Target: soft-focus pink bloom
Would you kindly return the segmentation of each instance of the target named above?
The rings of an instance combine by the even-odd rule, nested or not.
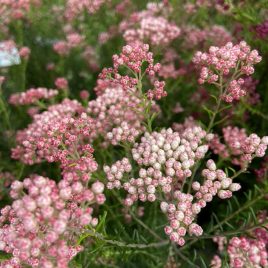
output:
[[[31,50],[27,47],[22,47],[19,51],[19,55],[23,58],[28,59],[31,52]]]
[[[67,89],[68,87],[68,82],[66,78],[62,77],[58,77],[55,81],[55,86],[59,89]]]
[[[81,99],[84,100],[88,100],[88,99],[90,95],[88,91],[87,90],[83,90],[79,92],[81,93],[79,94]]]
[[[42,99],[50,99],[54,97],[58,94],[58,91],[56,90],[44,88],[31,88],[25,92],[12,94],[9,99],[9,103],[10,103],[13,105],[26,105],[33,104]]]

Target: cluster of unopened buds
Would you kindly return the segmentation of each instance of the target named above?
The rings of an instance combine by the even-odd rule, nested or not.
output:
[[[171,192],[174,180],[183,182],[182,181],[186,178],[191,176],[191,168],[197,160],[203,158],[208,150],[208,145],[202,144],[203,140],[210,139],[212,135],[207,135],[206,132],[199,127],[195,127],[184,130],[184,132],[180,134],[171,130],[173,129],[164,129],[160,132],[146,133],[141,139],[141,143],[135,143],[132,150],[132,156],[139,166],[143,166],[147,168],[140,168],[139,173],[139,179],[132,178],[124,183],[123,187],[128,194],[125,200],[126,206],[131,206],[135,201],[140,200],[144,202],[148,200],[148,201],[152,202],[156,200],[156,194],[158,187],[165,195]],[[121,188],[121,183],[117,182],[117,188]],[[110,174],[107,174],[108,180],[111,181]],[[118,177],[122,178],[121,171]]]
[[[61,166],[64,171],[70,171],[79,170],[85,173],[95,171],[96,167],[97,167],[95,162],[92,158],[93,148],[88,144],[82,144],[86,140],[90,141],[92,137],[94,137],[93,121],[83,112],[81,116],[75,119],[67,116],[62,118],[58,122],[54,122],[53,125],[47,125],[43,127],[43,131],[47,134],[37,140],[29,141],[24,141],[23,144],[27,149],[31,150],[41,156],[49,162],[60,162]]]
[[[262,58],[259,55],[257,50],[251,50],[245,41],[241,41],[238,45],[234,45],[230,42],[221,48],[213,46],[209,48],[209,53],[203,53],[199,51],[194,55],[193,62],[201,69],[200,74],[199,83],[202,84],[206,82],[213,84],[219,85],[220,87],[224,86],[220,83],[227,81],[222,81],[223,77],[227,79],[231,76],[231,81],[228,82],[222,96],[219,97],[223,98],[226,102],[232,102],[239,99],[246,94],[245,90],[243,87],[244,79],[240,77],[244,75],[248,76],[254,74],[254,65],[260,62]]]
[[[104,166],[104,171],[106,174],[108,180],[107,184],[107,188],[110,189],[116,188],[119,189],[122,187],[121,181],[124,175],[124,173],[129,173],[132,169],[132,167],[130,163],[128,158],[124,158],[121,160],[119,160],[114,163],[111,167],[107,166]]]
[[[210,147],[215,154],[219,154],[221,157],[226,158],[231,157],[232,164],[239,165],[242,167],[246,167],[250,163],[254,157],[263,157],[267,149],[268,143],[268,135],[261,138],[256,134],[252,134],[247,136],[245,129],[241,129],[234,127],[228,126],[222,130],[223,133],[224,143],[221,143],[218,135],[214,135],[214,137],[210,143]]]
[[[232,192],[237,191],[241,188],[240,184],[232,182],[232,179],[227,177],[226,173],[222,170],[216,168],[216,163],[211,159],[207,161],[207,169],[202,170],[202,175],[205,179],[202,185],[198,181],[193,182],[192,187],[195,192],[196,190],[195,198],[199,200],[199,204],[201,207],[205,207],[207,202],[211,202],[214,196],[218,195],[219,198],[224,199],[230,198],[232,196]]]
[[[223,100],[228,103],[230,103],[234,101],[234,100],[238,100],[244,96],[245,96],[247,92],[246,93],[244,86],[243,88],[244,80],[245,79],[239,78],[238,80],[234,80],[230,82],[227,88],[227,93],[222,96]]]
[[[231,178],[227,178],[226,174],[221,170],[216,170],[216,165],[213,160],[207,160],[207,169],[205,169],[201,172],[205,179],[202,185],[197,181],[193,182],[192,189],[197,192],[194,195],[182,193],[181,191],[175,191],[173,195],[175,204],[164,202],[161,203],[161,210],[168,215],[169,225],[165,227],[165,231],[172,241],[177,242],[180,246],[184,245],[185,241],[184,237],[187,231],[192,235],[200,236],[203,232],[201,226],[194,222],[201,209],[205,207],[207,203],[212,201],[213,197],[217,194],[219,198],[224,199],[232,197],[232,191],[237,191],[240,189],[240,185],[236,183],[233,183]]]
[[[26,105],[33,104],[39,101],[40,100],[46,99],[50,99],[58,95],[58,91],[56,90],[44,88],[39,87],[41,88],[32,88],[26,91],[25,92],[12,94],[9,99],[9,103],[13,104],[14,105]]]
[[[185,245],[185,241],[184,237],[188,231],[190,235],[201,236],[204,230],[198,224],[194,223],[196,216],[201,210],[201,206],[197,203],[193,203],[193,199],[194,197],[190,194],[186,194],[179,191],[174,191],[174,201],[178,202],[176,205],[172,203],[161,202],[161,210],[166,213],[169,221],[169,225],[165,227],[165,232],[170,238],[170,240],[176,243],[181,246]]]
[[[127,122],[123,121],[120,126],[113,128],[112,131],[107,133],[107,137],[111,142],[111,144],[116,145],[124,142],[133,143],[137,137],[140,133],[141,132],[136,129],[138,128],[133,127]]]
[[[71,194],[66,194],[68,191],[61,182],[58,186],[54,181],[44,177],[35,175],[26,179],[22,182],[16,180],[11,187],[11,196],[15,200],[11,206],[7,206],[1,210],[0,225],[0,249],[8,253],[12,253],[13,257],[9,260],[4,262],[2,267],[21,267],[28,264],[32,267],[49,268],[54,267],[67,268],[69,262],[78,252],[82,250],[82,246],[72,246],[86,225],[97,226],[98,220],[92,217],[93,210],[91,207],[83,208],[80,203],[73,199],[73,193],[79,193],[83,187],[73,184],[70,190]],[[94,193],[98,194],[102,193],[104,186],[102,186],[92,184],[92,189]]]
[[[157,80],[157,81],[154,82],[154,88],[153,90],[149,89],[147,93],[148,100],[149,99],[154,99],[159,100],[163,97],[166,97],[167,96],[167,92],[164,90],[165,84],[164,80],[163,82],[162,80],[161,82]]]
[[[207,145],[202,144],[202,140],[206,138],[207,134],[201,127],[187,128],[182,134],[175,132],[171,129],[164,129],[159,132],[147,133],[141,138],[141,142],[134,144],[132,151],[133,159],[141,166],[152,167],[156,170],[160,171],[163,165],[167,176],[173,176],[175,175],[181,180],[192,175],[190,169],[194,164],[196,159],[200,159],[204,157],[208,149]]]
[[[135,201],[139,200],[143,202],[147,201],[152,202],[156,201],[156,196],[157,188],[161,188],[163,193],[167,193],[171,191],[171,185],[173,180],[172,177],[163,177],[160,170],[154,170],[152,167],[147,169],[139,169],[139,178],[135,179],[136,178],[132,178],[127,182],[125,182],[123,186],[124,190],[128,193],[127,197],[125,200],[125,206],[132,206]]]

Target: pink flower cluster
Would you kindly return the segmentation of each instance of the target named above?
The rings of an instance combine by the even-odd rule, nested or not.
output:
[[[227,102],[232,102],[239,99],[246,94],[245,90],[243,88],[244,79],[240,78],[243,74],[248,76],[254,73],[254,69],[253,65],[260,62],[261,58],[259,55],[257,50],[250,50],[250,48],[245,41],[241,41],[238,45],[234,45],[230,42],[224,46],[219,48],[213,46],[209,48],[209,53],[203,53],[199,51],[194,55],[193,61],[197,66],[201,68],[200,74],[199,83],[202,84],[206,82],[213,84],[219,81],[220,77],[228,77],[228,75],[232,74],[231,81],[228,83],[225,91],[221,97]]]
[[[175,50],[171,48],[170,48],[164,53],[163,58],[161,61],[161,66],[158,74],[160,75],[158,76],[165,78],[165,79],[170,78],[176,79],[177,78],[180,76],[184,75],[187,71],[185,67],[185,64],[181,61],[179,56]],[[176,64],[179,62],[180,67],[178,68],[177,69]]]
[[[244,79],[240,78],[237,80],[232,80],[229,84],[227,88],[226,94],[223,94],[222,97],[225,102],[230,103],[234,101],[236,101],[240,99],[244,96],[246,95],[246,90],[245,92],[243,85],[244,83]]]
[[[34,115],[32,123],[25,130],[18,132],[17,137],[18,146],[12,150],[12,156],[27,164],[39,163],[44,160],[51,162],[59,162],[63,177],[57,185],[54,180],[34,175],[31,179],[26,179],[22,182],[16,181],[12,184],[10,194],[15,200],[11,207],[7,207],[2,210],[0,238],[0,249],[12,254],[13,258],[3,265],[16,265],[10,267],[20,267],[27,264],[33,267],[58,267],[67,268],[69,262],[82,248],[78,246],[73,246],[86,225],[94,226],[98,223],[97,219],[92,217],[93,209],[87,205],[97,204],[102,205],[105,201],[104,184],[98,181],[93,182],[89,188],[89,182],[92,173],[96,171],[98,166],[92,155],[93,149],[90,145],[91,140],[96,136],[94,120],[88,117],[80,103],[66,99],[62,103],[50,106],[46,112]]]
[[[264,268],[268,266],[268,254],[267,250],[268,244],[267,219],[267,211],[260,211],[257,216],[258,222],[263,224],[264,227],[259,227],[250,232],[248,236],[235,237],[231,238],[229,242],[227,247],[227,251],[229,259],[229,263],[230,267],[234,268],[253,267],[262,267]],[[222,252],[224,249],[223,244],[226,244],[227,239],[223,237],[220,240],[222,245],[218,248]],[[216,255],[213,260],[217,260],[217,263],[221,263],[221,259]],[[216,266],[215,262],[215,266],[211,266],[216,268],[222,266]]]
[[[58,77],[55,81],[55,86],[59,89],[66,90],[68,87],[68,82],[66,78],[62,77]]]
[[[31,178],[27,178],[23,182],[15,181],[11,187],[11,195],[15,200],[11,206],[7,206],[1,210],[0,225],[0,249],[13,255],[12,259],[5,262],[3,267],[20,267],[26,265],[33,267],[48,268],[52,267],[67,268],[69,262],[78,252],[82,250],[82,246],[73,246],[85,226],[89,224],[94,226],[98,223],[97,219],[92,217],[93,210],[91,207],[87,208],[83,208],[77,200],[73,196],[78,194],[83,190],[83,186],[76,183],[70,187],[66,186],[64,179],[57,185],[54,180],[35,175]],[[99,182],[95,182],[92,186],[93,194],[101,194],[104,188]]]
[[[69,21],[76,19],[78,17],[83,14],[83,11],[85,11],[89,13],[90,14],[92,14],[98,11],[102,5],[110,1],[108,0],[79,0],[67,0],[66,3],[65,13],[64,14],[66,19]]]
[[[245,167],[251,162],[254,157],[263,157],[267,148],[268,142],[268,135],[261,138],[256,134],[252,134],[247,136],[245,129],[241,129],[234,127],[228,126],[221,131],[223,131],[224,143],[221,143],[218,135],[214,135],[214,137],[210,143],[210,147],[214,153],[219,155],[224,158],[231,158],[232,163],[236,165],[241,165],[239,166]]]
[[[152,45],[160,46],[167,45],[170,43],[180,35],[181,31],[175,24],[169,22],[163,17],[155,17],[151,16],[149,17],[145,17],[141,16],[140,20],[138,23],[138,28],[132,28],[128,29],[124,32],[123,36],[127,43],[131,43],[138,40],[141,42],[148,41]]]
[[[132,90],[138,87],[138,82],[139,76],[143,76],[142,69],[142,65],[146,62],[148,65],[143,73],[149,74],[150,79],[154,79],[154,89],[148,90],[149,97],[150,99],[154,98],[159,99],[166,96],[167,94],[164,88],[165,83],[156,79],[156,75],[160,69],[160,63],[154,64],[153,54],[149,50],[149,45],[145,44],[133,43],[134,44],[123,46],[122,53],[113,56],[113,68],[103,69],[102,73],[99,75],[100,81],[106,81],[110,79],[114,85],[119,85],[125,90]],[[119,74],[118,70],[120,66],[124,66],[132,72],[134,72],[135,76],[134,78],[127,75],[123,76]],[[97,91],[102,88],[107,88],[106,83],[104,87],[97,87]],[[102,82],[98,82],[99,84]]]
[[[144,129],[142,123],[144,119],[142,113],[142,109],[140,106],[141,100],[136,96],[135,92],[131,91],[126,91],[119,87],[114,88],[106,88],[95,100],[89,101],[88,105],[87,112],[91,117],[95,119],[95,130],[98,135],[102,135],[107,143],[117,144],[122,141],[133,141]],[[153,102],[153,110],[157,107]]]
[[[261,239],[253,239],[245,237],[233,237],[230,241],[228,247],[228,252],[230,260],[230,267],[234,268],[251,267],[267,267],[268,265],[268,259],[267,261],[268,256],[266,248],[267,244]]]
[[[53,44],[53,47],[54,51],[60,55],[68,55],[70,51],[70,50],[83,44],[83,42],[85,38],[84,36],[76,32],[71,32],[67,34],[66,39],[67,40],[60,40]]]
[[[31,50],[27,47],[22,47],[21,49],[20,47],[19,54],[20,56],[25,59],[28,59],[31,52]]]
[[[169,45],[172,41],[180,36],[181,32],[180,28],[176,26],[176,24],[170,22],[165,18],[170,12],[169,8],[161,3],[158,4],[154,3],[149,3],[146,10],[141,10],[143,11],[133,13],[130,17],[123,21],[120,26],[120,30],[123,34],[123,36],[127,43],[132,43],[138,41],[141,43],[147,42],[154,46],[164,46]]]
[[[50,162],[60,162],[62,169],[66,172],[82,172],[86,178],[88,173],[91,173],[97,169],[97,165],[92,157],[93,149],[86,141],[89,141],[95,135],[94,126],[92,123],[92,119],[88,117],[84,112],[81,116],[75,119],[69,116],[64,117],[56,122],[43,126],[42,131],[44,135],[40,137],[32,137],[22,143],[29,155],[28,154],[29,159],[25,159],[30,165],[34,156],[39,158],[39,160],[44,159]]]
[[[133,158],[141,168],[139,170],[139,177],[127,179],[124,177],[124,173],[130,173],[132,169],[130,164],[129,159],[125,158],[118,161],[110,167],[107,166],[103,167],[108,179],[107,186],[110,189],[116,188],[119,189],[123,187],[127,194],[125,201],[125,206],[131,206],[134,202],[139,200],[152,202],[166,198],[168,202],[162,201],[160,209],[168,215],[169,225],[165,227],[165,231],[171,240],[182,246],[185,242],[184,237],[187,233],[198,236],[202,235],[203,230],[195,221],[202,208],[216,196],[222,199],[231,198],[232,192],[237,191],[241,188],[239,184],[233,182],[231,178],[228,178],[224,171],[216,168],[216,163],[212,160],[207,160],[207,169],[202,170],[202,175],[204,179],[203,184],[195,180],[192,185],[195,194],[186,194],[180,191],[181,185],[180,183],[192,175],[191,169],[198,160],[203,158],[208,150],[208,145],[202,143],[205,141],[210,141],[214,136],[207,133],[198,126],[192,126],[179,133],[171,131],[173,129],[164,129],[160,132],[145,133],[140,142],[134,144],[132,151]],[[157,193],[162,193],[160,198]]]
[[[144,44],[142,45],[135,43],[136,44],[128,45],[124,46],[120,55],[114,55],[113,58],[113,66],[116,71],[117,71],[120,66],[124,65],[126,66],[136,73],[138,73],[141,69],[143,62],[147,62],[149,64],[148,65],[145,71],[151,76],[154,76],[155,74],[159,69],[159,64],[154,65],[153,55],[149,50],[149,45]]]
[[[57,135],[53,136],[53,127],[55,126],[59,126],[59,123],[63,123],[65,117],[69,118],[76,113],[80,113],[83,111],[83,107],[77,101],[65,99],[62,103],[50,106],[47,111],[40,114],[35,114],[33,117],[33,122],[24,130],[18,131],[16,139],[18,144],[17,147],[12,149],[12,157],[15,159],[20,159],[23,163],[30,164],[39,163],[46,159],[51,162],[56,159],[53,157],[56,147],[57,149],[60,145],[57,140],[53,140],[57,137]],[[48,148],[46,142],[52,143],[52,146]],[[58,137],[63,137],[59,133]],[[49,135],[52,135],[50,138]]]
[[[98,61],[99,59],[95,48],[91,46],[88,45],[83,48],[83,54],[82,54],[84,59],[88,65],[91,70],[95,72],[98,71],[99,71],[99,63]]]
[[[39,87],[40,88],[32,88],[24,92],[20,93],[12,94],[9,99],[9,103],[13,105],[26,105],[33,104],[37,102],[42,99],[50,99],[58,95],[58,91],[56,90]]]
[[[53,50],[60,55],[68,55],[70,51],[70,49],[66,41],[57,41],[53,46]]]
[[[202,29],[186,26],[183,31],[185,38],[184,42],[187,49],[191,48],[202,47],[208,47],[208,45],[212,43],[218,46],[223,46],[227,43],[232,41],[232,37],[230,33],[223,27],[218,25],[213,25],[213,26]]]
[[[258,38],[263,39],[265,39],[268,35],[268,20],[263,21],[262,23],[255,26],[254,29]]]
[[[83,202],[87,202],[90,204],[96,203],[100,205],[104,203],[106,199],[103,193],[104,189],[104,184],[98,181],[93,183],[89,189],[88,183],[91,178],[91,173],[87,173],[87,174],[79,172],[75,171],[66,172],[64,169],[63,174],[63,179],[59,182],[60,192],[60,196],[64,199],[71,199],[76,202],[82,203]],[[95,171],[96,169],[97,163],[92,160],[91,163],[92,168],[88,168],[88,170]]]
[[[125,206],[132,206],[134,202],[139,200],[143,202],[147,201],[152,202],[156,201],[157,197],[156,195],[158,188],[164,193],[169,193],[171,190],[172,181],[173,181],[172,177],[164,177],[160,170],[154,170],[152,167],[147,169],[139,169],[139,178],[135,179],[136,178],[130,178],[129,182],[125,182],[123,186],[125,190],[128,194],[125,200]]]
[[[25,18],[33,5],[40,5],[41,1],[37,0],[22,0],[18,1],[10,0],[0,0],[0,16],[2,20],[3,25],[7,25],[13,21],[14,19],[17,20]]]
[[[208,8],[210,9],[215,8],[215,10],[221,13],[227,13],[230,8],[230,6],[227,1],[226,3],[224,0],[196,0],[194,3],[190,2],[185,4],[184,7],[186,11],[186,12],[190,14],[195,13],[201,8]]]

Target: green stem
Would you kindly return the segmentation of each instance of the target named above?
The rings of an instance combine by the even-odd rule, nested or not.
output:
[[[139,224],[145,229],[152,235],[157,239],[160,241],[163,241],[161,237],[157,234],[149,227],[139,219],[138,219],[134,213],[130,211],[130,213],[134,220]]]
[[[7,106],[6,107],[6,102],[4,101],[4,97],[2,92],[2,88],[0,84],[0,111],[2,111],[3,112],[5,125],[7,126],[8,130],[12,130],[11,124],[10,122],[10,118]]]
[[[216,117],[220,109],[222,98],[221,99],[223,92],[223,86],[222,75],[220,75],[220,79],[219,88],[220,92],[219,97],[216,104],[215,110],[213,114],[211,119],[210,120],[209,125],[207,131],[207,133],[209,133],[213,127]]]
[[[212,129],[213,128],[216,117],[219,112],[221,106],[222,98],[221,98],[224,92],[225,93],[227,86],[224,91],[223,86],[223,81],[222,74],[220,74],[220,78],[218,88],[219,86],[220,93],[218,98],[217,101],[215,109],[211,118],[207,129],[207,133],[209,133]],[[189,182],[188,187],[188,191],[186,192],[190,193],[191,189],[191,186],[197,171],[201,164],[201,160],[199,160],[196,164],[192,175]],[[183,185],[184,187],[184,184]]]
[[[171,242],[168,240],[164,240],[160,242],[151,243],[147,244],[142,244],[128,243],[116,240],[108,239],[107,239],[101,234],[97,232],[93,231],[85,234],[86,235],[82,238],[84,239],[88,237],[93,237],[109,244],[114,245],[119,247],[139,249],[152,248],[157,248],[165,246],[169,244]]]

